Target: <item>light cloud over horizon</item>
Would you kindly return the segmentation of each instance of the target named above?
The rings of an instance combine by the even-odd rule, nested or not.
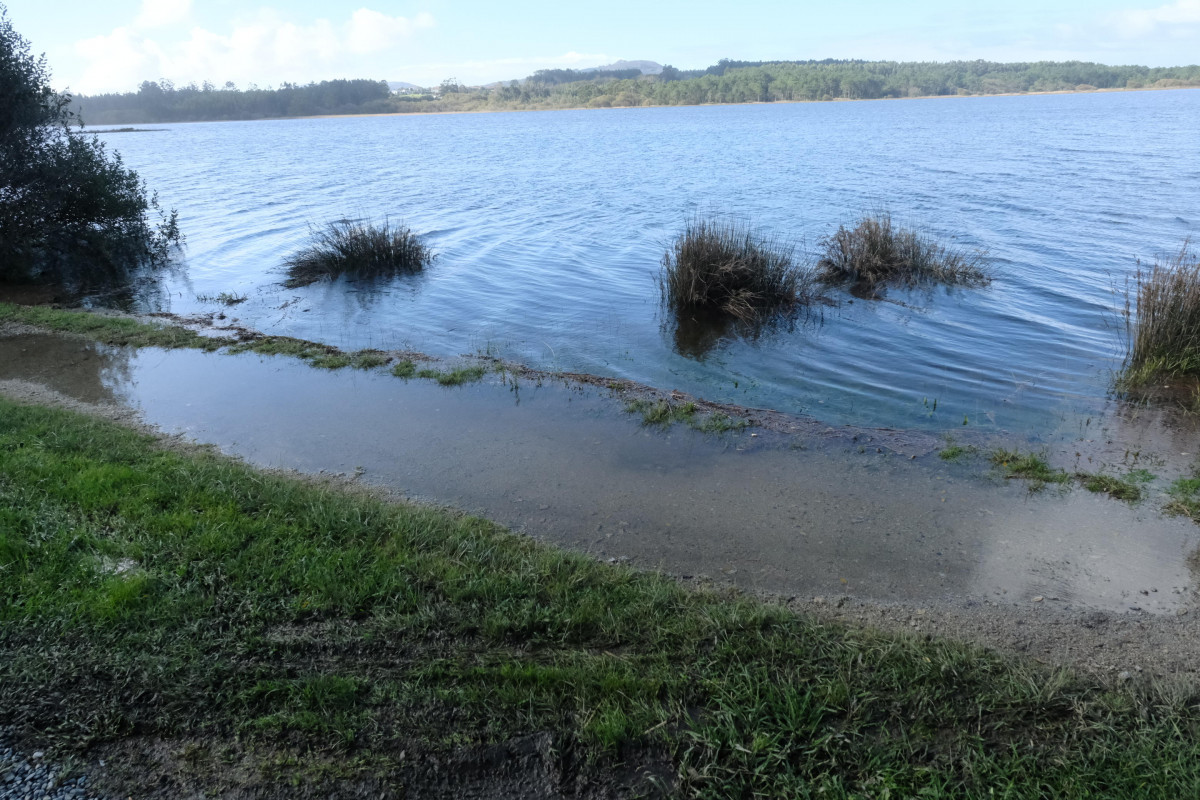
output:
[[[229,0],[108,0],[104,3],[74,4],[69,15],[42,0],[5,0],[13,26],[29,39],[35,52],[46,52],[56,87],[86,93],[133,90],[144,80],[274,85],[342,78],[368,78],[434,85],[450,77],[470,85],[522,78],[541,68],[598,66],[621,59],[648,59],[685,69],[706,67],[722,58],[765,60],[848,58],[912,61],[985,59],[999,61],[1077,60],[1165,67],[1195,63],[1200,52],[1200,0],[1055,0],[1011,0],[1003,5],[967,6],[955,0],[923,0],[902,4],[880,0],[845,0],[838,6],[785,0],[747,0],[734,11],[708,0],[607,0],[603,7],[550,0],[524,0],[519,8],[489,0],[291,0],[273,7]]]
[[[187,20],[191,0],[145,1],[142,12],[131,25],[114,28],[110,33],[78,41],[74,49],[84,62],[83,78],[70,86],[73,91],[87,93],[130,90],[144,80],[169,80],[182,84],[210,80],[214,82],[259,83],[305,82],[330,77],[365,77],[379,73],[372,58],[402,46],[418,32],[435,26],[434,16],[424,11],[412,17],[393,16],[368,8],[360,8],[338,23],[322,17],[304,25],[266,7],[236,20],[224,35],[195,25],[180,36],[179,25]],[[177,29],[170,33],[160,30],[163,26]]]

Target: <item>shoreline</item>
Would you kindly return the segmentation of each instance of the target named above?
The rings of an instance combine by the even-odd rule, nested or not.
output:
[[[587,413],[598,404],[568,384],[579,375],[528,373],[522,403],[507,403],[495,377],[476,390],[450,391],[426,382],[387,392],[380,412],[412,423],[392,437],[370,413],[371,385],[401,386],[380,375],[208,352],[159,350],[141,368],[106,351],[135,351],[132,345],[88,346],[86,334],[54,334],[74,346],[47,348],[46,334],[0,322],[0,365],[45,364],[30,380],[0,376],[0,509],[17,527],[0,535],[0,555],[33,550],[0,572],[14,598],[0,647],[0,737],[0,762],[70,764],[55,773],[95,792],[159,799],[206,794],[284,798],[388,796],[602,798],[687,795],[720,769],[732,795],[788,796],[833,774],[853,797],[878,787],[853,765],[868,762],[905,796],[916,795],[930,775],[972,785],[1114,787],[1137,760],[1110,755],[1138,746],[1163,755],[1152,764],[1164,797],[1195,780],[1187,737],[1197,709],[1171,700],[1200,682],[1200,621],[1193,582],[1146,584],[1129,610],[1096,609],[1066,593],[936,596],[887,602],[857,593],[865,578],[885,582],[905,570],[904,559],[885,558],[884,574],[846,572],[867,551],[889,550],[902,537],[930,575],[955,571],[940,551],[980,546],[959,536],[973,528],[1012,538],[1027,524],[1070,539],[1067,519],[1083,510],[1119,518],[1115,537],[1124,540],[1137,517],[1094,497],[1026,497],[1005,484],[981,487],[902,462],[854,454],[844,443],[807,454],[735,446],[750,436],[716,440],[693,433],[611,435],[631,425]],[[265,438],[351,454],[341,473],[285,463],[230,444],[204,420],[248,417],[234,440],[260,425],[249,412],[285,417],[330,403],[343,429],[312,413]],[[502,489],[503,514],[465,502],[432,502],[378,477],[380,465],[401,461],[434,484],[488,485],[495,470],[514,477],[517,497]],[[154,404],[114,387],[89,401],[57,389],[72,370],[143,386],[155,374],[184,401],[178,423],[152,416]],[[815,562],[829,591],[811,595],[746,584],[745,573],[797,559]],[[704,555],[710,575],[634,547],[649,538],[682,542]],[[571,512],[569,477],[594,465],[581,479],[587,496],[610,495],[614,517]],[[531,454],[519,446],[539,437],[562,457],[541,481],[519,474]],[[903,511],[911,504],[970,507],[965,528],[938,542],[945,519]],[[608,467],[600,443],[616,440],[637,487],[630,490],[597,479]],[[783,473],[788,478],[718,523],[719,539],[702,527],[736,496]],[[780,764],[811,764],[811,742],[841,734],[835,760],[810,774]],[[822,507],[857,516],[843,533],[791,515]],[[667,531],[638,516],[638,494],[666,510]],[[674,471],[697,490],[692,497],[655,484]],[[983,761],[965,760],[982,734],[999,743]],[[228,387],[257,388],[232,406],[213,403]],[[797,708],[819,710],[796,741]],[[837,563],[824,564],[819,540],[832,534]],[[862,485],[867,495],[831,495],[822,478],[835,487]],[[1018,513],[997,527],[986,519],[1007,503]],[[276,385],[300,405],[276,403],[264,384]],[[1046,553],[1035,559],[1040,580],[1058,559]],[[1099,736],[1109,745],[1101,764],[1089,760]],[[702,469],[716,462],[729,466],[704,484]],[[1088,747],[1060,753],[1064,733]],[[554,434],[584,428],[575,447]],[[906,736],[878,737],[880,726],[898,726]],[[748,545],[748,560],[730,561],[736,544]],[[1094,573],[1105,564],[1070,551]],[[1149,548],[1150,528],[1140,528],[1138,550]],[[1016,554],[996,551],[987,558],[1004,565]],[[368,448],[347,436],[364,427]],[[473,423],[454,439],[455,418]],[[885,486],[901,475],[900,498]],[[30,521],[75,520],[58,528]],[[511,429],[523,416],[537,427]],[[94,690],[79,694],[81,673]],[[47,630],[59,644],[46,653]]]
[[[452,110],[406,111],[247,118],[170,121],[113,121],[85,127],[84,131],[90,134],[88,127],[115,125],[176,125],[209,123],[336,119],[345,118],[409,117],[475,114],[524,113],[562,111],[618,111],[635,109],[692,108],[841,103],[859,103],[914,100],[975,99],[994,97],[1010,97],[1190,90],[1200,89],[1199,85],[1192,86],[1120,88],[1116,87],[1083,91],[1067,90],[951,95],[929,95],[876,98],[836,98],[829,100],[782,100],[765,102],[650,105],[595,107],[583,106],[569,106],[549,108],[487,108]]]

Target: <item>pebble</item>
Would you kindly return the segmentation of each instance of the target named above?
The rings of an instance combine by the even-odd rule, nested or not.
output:
[[[0,800],[102,800],[87,791],[87,775],[59,782],[60,767],[46,761],[44,752],[37,751],[25,756],[14,748],[3,730],[0,730]]]

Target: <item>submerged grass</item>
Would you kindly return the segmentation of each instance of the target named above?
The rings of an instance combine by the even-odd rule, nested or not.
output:
[[[1155,478],[1146,470],[1132,470],[1123,477],[1102,473],[1076,472],[1072,474],[1064,470],[1051,467],[1042,454],[1015,450],[997,449],[991,453],[990,460],[1008,478],[1029,480],[1031,491],[1038,491],[1048,484],[1063,485],[1077,481],[1090,492],[1108,495],[1116,499],[1128,502],[1139,502],[1144,496],[1144,485]],[[947,458],[945,449],[942,457]]]
[[[391,370],[391,374],[395,376],[407,379],[415,376],[417,371],[416,365],[412,360],[405,359],[396,363]]]
[[[1139,262],[1137,270],[1125,288],[1124,315],[1127,347],[1125,363],[1117,383],[1128,389],[1137,388],[1156,379],[1200,375],[1200,257],[1191,251],[1190,240],[1186,240],[1173,257],[1156,258],[1152,266],[1146,268]]]
[[[408,227],[392,225],[386,218],[380,225],[370,221],[340,219],[310,230],[310,244],[285,260],[288,276],[284,284],[290,289],[345,275],[361,278],[383,277],[421,270],[435,258],[434,253]]]
[[[985,253],[949,247],[916,230],[895,225],[887,212],[863,217],[852,230],[840,225],[836,233],[822,239],[823,256],[818,265],[824,280],[831,283],[852,283],[859,292],[870,293],[885,285],[915,285],[925,283],[940,283],[950,285],[981,286],[990,283]]]
[[[1064,470],[1052,468],[1041,454],[1016,450],[998,449],[992,452],[990,459],[993,465],[1002,470],[1006,477],[1024,479],[1030,481],[1031,489],[1038,490],[1046,484],[1067,484],[1072,477]]]
[[[744,321],[761,320],[776,313],[788,311],[812,299],[814,283],[810,269],[794,257],[794,247],[755,230],[742,222],[695,216],[675,239],[663,258],[660,285],[665,302],[677,315],[718,314]]]
[[[246,301],[249,296],[233,293],[221,292],[216,295],[197,295],[196,300],[200,302],[211,303],[215,303],[228,306],[236,305]]]
[[[1113,687],[957,643],[846,628],[729,594],[689,591],[658,575],[638,573],[549,548],[480,520],[257,472],[218,455],[170,452],[150,438],[75,414],[0,402],[0,723],[68,748],[102,740],[203,738],[207,742],[288,743],[297,758],[264,765],[281,783],[328,754],[340,754],[345,771],[406,748],[411,759],[546,731],[575,764],[601,764],[606,754],[662,752],[675,776],[671,794],[682,797],[1191,797],[1200,781],[1200,699],[1193,686],[1162,693],[1139,683]]]
[[[708,433],[722,433],[744,429],[750,424],[748,420],[728,415],[721,412],[712,412],[701,414],[696,403],[691,401],[676,403],[665,399],[653,400],[637,398],[627,402],[625,408],[627,412],[641,415],[643,425],[665,427],[677,422],[684,423],[696,430]]]
[[[938,454],[940,459],[951,462],[956,462],[968,457],[976,455],[979,451],[975,445],[961,445],[954,441],[952,436],[945,436],[946,445]],[[934,401],[934,406],[936,409],[936,401]]]
[[[442,370],[431,368],[415,370],[416,377],[435,380],[439,384],[443,386],[456,386],[479,381],[486,375],[487,369],[482,365],[458,366],[448,370]],[[394,372],[401,377],[409,376]]]
[[[1143,489],[1136,477],[1131,475],[1123,478],[1107,474],[1087,473],[1077,473],[1076,477],[1080,480],[1085,489],[1091,492],[1106,494],[1117,499],[1135,503],[1143,498]]]
[[[1194,475],[1190,477],[1182,477],[1173,482],[1168,491],[1171,499],[1165,506],[1165,510],[1169,513],[1189,517],[1195,522],[1200,523],[1200,475]]]

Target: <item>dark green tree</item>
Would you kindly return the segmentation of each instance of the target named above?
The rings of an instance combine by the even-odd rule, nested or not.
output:
[[[31,56],[29,43],[12,28],[5,5],[0,4],[0,280],[34,281],[80,287],[125,280],[139,267],[162,265],[181,240],[175,212],[164,213],[135,172],[126,168],[117,153],[109,153],[98,137],[85,135],[69,106],[71,97],[52,90],[45,58]]]

